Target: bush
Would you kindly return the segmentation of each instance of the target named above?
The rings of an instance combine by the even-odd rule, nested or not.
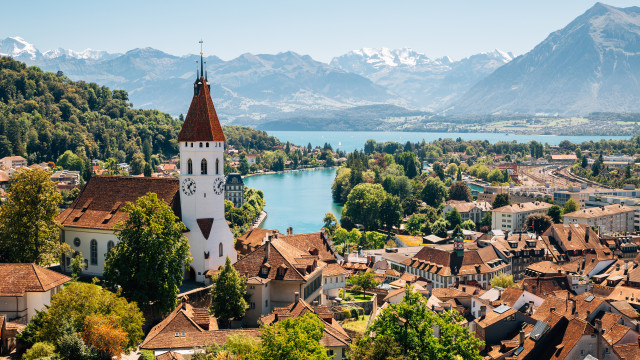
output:
[[[37,342],[22,356],[22,360],[34,360],[49,357],[55,354],[55,348],[53,344],[46,342]]]
[[[61,358],[65,360],[82,360],[97,359],[97,354],[87,347],[82,339],[75,333],[69,333],[62,336],[58,343],[58,352]],[[155,359],[152,354],[151,360]]]
[[[147,350],[141,350],[141,355],[138,360],[155,360],[155,357],[153,351]]]
[[[350,312],[351,314],[351,318],[353,318],[357,319],[358,317],[358,310],[356,308],[352,308]]]
[[[344,319],[350,318],[351,317],[351,313],[349,309],[344,309],[341,311]]]

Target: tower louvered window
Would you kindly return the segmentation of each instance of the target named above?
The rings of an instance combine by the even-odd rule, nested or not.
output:
[[[192,160],[190,159],[188,159],[187,164],[187,174],[191,174],[193,173],[193,169]]]
[[[201,164],[201,173],[202,175],[206,175],[207,173],[207,161],[206,159],[202,159]]]

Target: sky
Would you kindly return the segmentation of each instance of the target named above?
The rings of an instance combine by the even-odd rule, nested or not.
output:
[[[43,52],[60,47],[75,50],[88,48],[118,52],[149,46],[176,55],[199,53],[199,39],[204,40],[204,52],[228,60],[245,53],[276,53],[291,50],[325,62],[354,49],[365,47],[411,48],[433,58],[448,56],[457,59],[498,48],[518,55],[526,53],[550,33],[561,28],[594,5],[594,1],[572,0],[425,0],[419,1],[337,0],[308,1],[302,0],[265,0],[255,1],[235,0],[219,1],[215,0],[173,1],[156,0],[34,1],[3,1],[0,17],[0,39],[10,36],[20,36]],[[621,7],[638,5],[638,0],[609,0],[606,4]]]

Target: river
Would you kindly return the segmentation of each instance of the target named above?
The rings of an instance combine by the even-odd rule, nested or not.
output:
[[[339,220],[341,212],[341,206],[332,201],[331,188],[335,174],[335,169],[318,169],[252,176],[244,178],[245,186],[260,189],[264,192],[266,204],[265,210],[269,214],[261,227],[268,229],[276,229],[285,234],[287,227],[292,226],[295,234],[320,231],[322,224],[322,220],[326,212],[332,212]]]
[[[363,148],[365,143],[369,139],[373,139],[378,142],[395,141],[403,144],[408,141],[417,142],[424,140],[428,143],[443,138],[455,139],[459,137],[465,140],[486,140],[492,143],[500,141],[514,141],[525,143],[533,140],[551,145],[557,145],[563,140],[568,140],[574,143],[579,143],[587,141],[598,141],[602,139],[629,139],[631,136],[574,136],[540,135],[519,135],[500,133],[448,133],[426,132],[392,132],[370,131],[268,131],[268,134],[277,138],[283,142],[289,141],[293,144],[306,146],[309,142],[314,146],[323,146],[325,142],[331,144],[334,150],[338,148],[347,152]]]

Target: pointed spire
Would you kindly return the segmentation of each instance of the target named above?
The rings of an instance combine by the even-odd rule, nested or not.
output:
[[[202,47],[203,45],[203,41],[202,38],[199,42],[201,47],[200,56],[201,56],[201,60],[200,62],[201,66],[200,75],[201,77],[204,76],[204,68],[203,55],[203,51]]]

